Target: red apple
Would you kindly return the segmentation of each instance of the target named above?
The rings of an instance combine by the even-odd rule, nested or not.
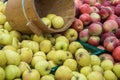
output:
[[[120,4],[118,4],[115,8],[115,14],[120,17]]]
[[[103,43],[104,46],[107,51],[112,52],[116,47],[120,45],[120,44],[119,40],[115,37],[113,36],[112,36],[105,38],[105,39]]]
[[[115,61],[119,61],[120,63],[120,46],[117,47],[113,50],[112,55],[115,60]]]
[[[100,37],[98,36],[90,36],[88,40],[88,43],[94,46],[98,46],[100,42]]]
[[[93,6],[91,6],[91,12],[94,12],[99,13],[99,9],[97,7]]]
[[[116,5],[120,4],[120,0],[112,0],[112,5],[116,6]]]
[[[109,20],[116,20],[117,16],[118,15],[112,14],[106,19]]]
[[[73,28],[78,32],[80,32],[83,28],[83,24],[81,20],[79,19],[75,19],[73,23],[72,24],[72,28]]]
[[[80,12],[83,13],[89,13],[87,14],[91,13],[91,10],[90,5],[86,4],[82,4],[79,8]]]
[[[86,3],[92,6],[98,1],[94,0],[83,0],[83,3]]]
[[[115,19],[118,24],[118,25],[120,29],[120,17],[116,17],[116,19]]]
[[[80,0],[74,0],[75,4],[76,13],[76,17],[80,12],[79,13],[79,8],[82,4],[82,1]]]
[[[111,54],[107,53],[102,53],[104,54],[100,54],[99,57],[101,60],[102,61],[108,59],[112,61],[114,63],[115,62],[114,59]]]
[[[93,23],[88,26],[88,31],[90,35],[98,36],[99,35],[102,33],[102,26],[100,24],[96,23]]]
[[[105,6],[110,6],[111,5],[111,1],[107,0],[103,2],[102,5]]]
[[[115,34],[118,39],[120,39],[120,28],[118,29],[117,29]]]
[[[85,13],[83,15],[82,13],[79,17],[79,18],[83,23],[85,25],[89,25],[91,22],[91,18],[89,14]]]
[[[93,5],[99,9],[103,6],[98,2],[97,2]]]
[[[101,20],[101,18],[99,14],[95,12],[91,12],[93,13],[90,13],[91,21],[94,22],[100,22]]]
[[[84,41],[82,42],[87,42],[89,37],[88,29],[84,29],[80,32],[79,33],[79,40]]]
[[[103,24],[103,31],[106,32],[111,32],[115,33],[118,28],[118,25],[116,21],[114,20],[106,20]]]

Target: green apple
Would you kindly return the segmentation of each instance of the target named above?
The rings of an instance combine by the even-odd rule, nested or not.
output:
[[[51,41],[49,40],[44,40],[40,42],[40,50],[46,53],[47,53],[51,50],[52,46]]]
[[[90,80],[104,80],[104,78],[102,74],[103,73],[101,73],[97,71],[92,71],[89,75],[88,73],[87,79]]]
[[[4,50],[5,54],[6,54],[7,62],[8,65],[19,65],[21,59],[20,58],[19,52],[18,54],[17,52],[10,50]]]
[[[113,62],[111,60],[105,59],[107,60],[103,60],[101,63],[101,67],[105,70],[111,70],[113,67]]]
[[[70,43],[69,46],[68,51],[70,51],[73,55],[75,53],[77,49],[82,48],[84,47],[79,43],[80,42],[74,41]]]
[[[31,63],[32,67],[36,67],[35,66],[37,62],[45,60],[42,56],[34,56],[32,59]]]
[[[50,74],[50,72],[51,68],[49,63],[45,60],[44,60],[37,62],[35,65],[35,69],[39,71],[39,72],[42,76]]]
[[[75,53],[75,59],[76,59],[78,64],[81,66],[89,66],[91,61],[89,53],[87,52],[88,51],[82,48],[78,49]]]
[[[11,45],[18,49],[20,46],[19,47],[19,42],[18,38],[14,37],[13,36],[12,43]]]
[[[4,24],[6,21],[6,16],[2,13],[0,11],[0,24]]]
[[[55,63],[56,64],[60,65],[64,63],[63,62],[67,59],[67,53],[66,55],[65,51],[61,50],[57,50],[54,55],[53,57],[52,55],[52,59]]]
[[[55,78],[58,80],[71,80],[71,79],[73,75],[72,70],[68,67],[63,65],[59,67],[58,68],[55,73]]]
[[[49,75],[42,76],[40,80],[55,80],[54,76],[53,76],[49,74]]]
[[[51,28],[51,20],[50,19],[46,17],[42,17],[41,20],[48,28]]]
[[[7,61],[6,55],[4,51],[2,50],[0,50],[0,66],[3,67],[6,65]]]
[[[66,51],[67,50],[69,45],[65,42],[61,41],[57,42],[55,44],[55,49],[58,50],[62,50]]]
[[[0,27],[0,29],[3,29],[4,27],[5,26],[1,24]]]
[[[52,20],[53,17],[56,16],[55,14],[51,13],[49,15],[48,13],[46,17],[50,20]]]
[[[77,70],[77,63],[75,59],[66,59],[63,64],[63,65],[68,67],[73,71]]]
[[[119,64],[115,64],[113,67],[113,71],[119,79],[120,77],[120,64],[118,63]]]
[[[5,67],[5,77],[6,79],[4,80],[14,80],[15,78],[19,78],[21,76],[21,72],[19,68],[15,65],[7,65],[9,66]]]
[[[35,53],[34,52],[34,56],[40,56],[44,58],[46,61],[46,55],[43,51],[39,51]]]
[[[64,36],[63,35],[59,35],[56,39],[56,42],[62,41],[63,42],[67,42],[65,43],[69,44],[69,40]]]
[[[21,45],[21,47],[26,47],[30,48],[33,52],[33,53],[38,52],[40,47],[39,48],[39,43],[35,41],[29,40],[22,40]]]
[[[22,80],[40,80],[40,76],[39,72],[35,69],[29,69],[31,68],[27,69],[23,72],[22,76]]]
[[[8,30],[6,31],[11,31],[12,29],[12,28],[8,21],[7,20],[4,24],[4,29]]]
[[[90,55],[91,60],[91,64],[92,66],[95,65],[100,65],[101,61],[99,57],[96,55]]]
[[[12,44],[12,40],[13,38],[10,34],[6,33],[1,33],[0,36],[0,44],[5,45],[11,45]]]
[[[29,64],[25,62],[21,61],[19,65],[18,66],[21,71],[22,74],[26,69],[28,69],[28,66],[30,68]]]
[[[14,38],[15,36],[20,42],[22,39],[22,34],[19,32],[15,30],[11,30],[13,31],[10,31],[10,36],[11,34]]]
[[[26,47],[20,49],[20,53],[21,61],[23,61],[29,64],[30,64],[33,56],[33,53],[31,49]]]
[[[84,74],[86,76],[92,72],[92,70],[91,66],[85,66],[80,69],[80,73]]]
[[[9,32],[8,31],[4,29],[0,29],[0,34],[4,33],[8,33],[9,35]]]
[[[9,50],[7,49],[12,50],[17,52],[17,48],[11,45],[6,45],[1,49],[4,50]]]
[[[64,25],[64,19],[60,16],[54,16],[51,20],[52,27],[56,29],[59,29],[63,27]]]
[[[73,73],[73,78],[72,76],[71,80],[87,80],[86,76],[76,71],[71,72]]]
[[[104,76],[105,80],[118,80],[116,75],[110,70],[105,70],[104,72]]]
[[[72,53],[69,51],[65,51],[65,52],[67,55],[67,59],[72,59],[73,57]]]
[[[75,29],[71,28],[67,29],[64,33],[64,36],[70,41],[68,42],[76,41],[78,38],[78,33]]]
[[[32,37],[32,40],[40,43],[41,41],[45,40],[43,33],[39,34],[41,35],[34,34]]]
[[[46,56],[47,58],[47,60],[52,60],[56,51],[57,50],[52,50],[48,52]]]
[[[0,68],[0,80],[5,80],[5,72],[3,68],[1,66]]]
[[[93,71],[98,71],[102,73],[104,72],[103,68],[99,65],[93,65],[92,68]]]

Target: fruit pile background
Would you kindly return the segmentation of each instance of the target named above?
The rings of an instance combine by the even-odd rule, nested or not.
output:
[[[76,18],[70,28],[63,32],[54,34],[47,33],[43,33],[39,35],[33,34],[23,34],[13,29],[12,27],[7,20],[6,16],[5,15],[5,8],[7,3],[8,2],[4,3],[0,0],[0,80],[119,80],[120,78],[120,39],[120,1],[118,0],[75,0],[76,14]],[[84,42],[99,48],[108,52],[104,53],[97,55],[92,54],[92,52],[86,49],[78,40],[80,40]]]

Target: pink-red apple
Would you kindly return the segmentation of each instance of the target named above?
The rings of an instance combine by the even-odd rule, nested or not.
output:
[[[120,4],[118,4],[115,8],[115,14],[120,17]]]
[[[72,24],[72,28],[73,28],[78,32],[80,32],[83,28],[83,22],[79,19],[76,18]]]
[[[120,28],[118,29],[117,29],[115,34],[118,39],[120,39]]]
[[[86,3],[92,6],[98,1],[96,0],[83,0],[83,3]]]
[[[94,12],[99,13],[99,9],[95,6],[91,6],[91,12]]]
[[[113,36],[112,36],[105,38],[105,39],[103,43],[104,46],[107,51],[112,52],[116,47],[120,45],[120,44],[119,40],[115,37]]]
[[[109,20],[116,20],[117,16],[118,15],[112,14],[106,19]]]
[[[120,0],[112,0],[112,5],[116,6],[116,5],[120,4]]]
[[[120,46],[117,47],[113,50],[112,55],[115,60],[116,61],[120,62]]]
[[[79,33],[79,40],[84,41],[82,42],[87,42],[89,37],[88,29],[84,29],[80,32]]]
[[[76,15],[75,13],[76,16],[80,13],[79,8],[82,4],[82,1],[80,0],[74,0],[75,4],[76,13],[75,11]]]
[[[99,14],[95,12],[91,12],[93,13],[90,13],[91,21],[94,22],[100,22],[101,20],[101,18]]]
[[[88,40],[88,43],[94,46],[98,46],[100,42],[100,37],[98,36],[90,36]]]
[[[118,24],[118,25],[120,29],[120,17],[116,17],[116,19],[115,19]]]

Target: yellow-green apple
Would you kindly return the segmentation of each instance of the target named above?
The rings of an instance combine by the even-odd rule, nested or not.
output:
[[[57,52],[56,50],[54,54],[53,52],[54,56],[52,56],[52,59],[55,63],[56,64],[60,65],[64,63],[63,62],[67,59],[67,53],[66,55],[65,51],[61,50],[57,50]]]
[[[21,59],[20,58],[19,52],[18,54],[17,52],[10,50],[4,50],[4,51],[6,55],[7,61],[7,65],[19,65]]]
[[[91,64],[92,66],[95,65],[100,65],[101,61],[99,57],[96,55],[90,55],[91,60]]]
[[[21,71],[22,74],[26,69],[28,69],[28,66],[30,68],[29,64],[23,61],[22,60],[18,66]]]
[[[51,20],[52,27],[56,29],[59,29],[63,27],[64,25],[64,21],[63,17],[59,16],[54,16]]]
[[[55,73],[55,78],[58,80],[70,80],[71,79],[73,75],[72,70],[68,67],[63,65],[59,67],[58,68]]]
[[[87,42],[92,45],[94,46],[98,46],[100,42],[100,37],[98,36],[90,36]]]
[[[115,61],[120,61],[120,55],[119,50],[120,52],[120,46],[119,46],[115,48],[112,53],[112,57],[113,57]]]
[[[88,51],[82,48],[81,48],[79,49],[75,52],[75,59],[76,59],[78,64],[81,66],[86,66],[90,65],[91,60],[90,62],[90,56],[88,52],[86,52]]]
[[[3,68],[1,66],[0,69],[0,80],[5,80],[5,74],[6,74]]]
[[[80,73],[85,75],[86,76],[92,72],[92,67],[90,66],[85,66],[80,69]]]
[[[55,49],[58,50],[62,50],[66,51],[67,50],[69,45],[65,42],[63,41],[59,41],[55,43]]]
[[[105,39],[103,43],[103,45],[107,51],[112,52],[116,47],[120,45],[120,41],[115,37],[113,36],[112,36],[105,38]]]
[[[82,13],[89,13],[87,14],[91,13],[91,10],[90,5],[89,5],[85,3],[83,4],[79,7],[80,13],[84,14]]]
[[[89,38],[89,35],[87,27],[86,29],[84,29],[80,32],[79,33],[79,39],[84,42],[87,42]]]
[[[5,67],[5,80],[14,80],[16,78],[20,78],[21,74],[21,72],[19,68],[17,67],[19,66],[13,65],[9,65]]]
[[[12,29],[12,28],[8,21],[7,20],[4,24],[4,29],[8,30],[6,31],[11,31]]]
[[[92,71],[89,75],[88,73],[87,79],[90,80],[104,80],[104,78],[102,74],[103,73],[101,73],[97,71]]]
[[[115,33],[118,28],[118,25],[116,21],[114,20],[106,20],[103,24],[103,32],[111,32]]]
[[[99,65],[93,65],[92,68],[93,71],[98,71],[102,73],[104,72],[103,68]]]
[[[90,35],[97,36],[101,34],[102,32],[102,25],[101,25],[98,23],[93,23],[88,26],[88,31]]]
[[[50,20],[52,20],[52,18],[56,16],[56,14],[50,13],[49,15],[48,13],[46,17]]]
[[[112,61],[107,59],[105,61],[104,59],[101,63],[101,67],[105,70],[112,70],[113,66],[114,66]]]
[[[39,51],[35,53],[34,52],[34,56],[40,56],[44,58],[45,59],[46,59],[46,55],[43,51]]]
[[[71,26],[73,28],[78,32],[80,32],[83,28],[83,22],[79,19],[75,18],[75,19]]]
[[[75,59],[66,59],[63,64],[63,65],[68,67],[73,71],[77,70],[77,63]]]
[[[9,32],[8,31],[4,29],[0,29],[0,34],[4,33],[8,33],[9,35]]]
[[[90,13],[91,20],[93,23],[96,22],[100,22],[101,20],[101,18],[99,14],[95,12],[91,12],[93,13]]]
[[[35,69],[29,69],[31,68],[27,69],[23,72],[22,77],[23,80],[40,80],[40,76],[39,72]]]
[[[40,44],[40,50],[46,53],[47,53],[51,50],[52,46],[52,45],[51,41],[46,39],[46,40],[41,41]],[[47,46],[46,47],[46,45],[47,45]]]
[[[67,59],[71,59],[75,56],[69,51],[65,51],[65,52],[67,55]]]
[[[30,40],[22,40],[21,45],[21,47],[27,47],[31,49],[32,49],[33,53],[38,52],[40,48],[40,46],[38,42]]]
[[[21,61],[23,61],[29,64],[30,64],[33,56],[33,53],[31,49],[26,47],[22,48],[20,50],[20,55]]]
[[[114,71],[109,70],[105,70],[103,74],[105,79],[106,80],[118,80],[116,75],[114,75],[116,74],[112,72]]]
[[[17,52],[17,48],[11,45],[6,45],[1,49],[4,50],[8,50],[9,49]]]
[[[4,27],[5,26],[1,24],[0,27],[0,29],[3,29]]]
[[[51,20],[46,17],[42,17],[41,20],[48,28],[51,28]]]
[[[45,40],[43,33],[42,33],[38,35],[36,34],[32,35],[32,40],[40,43],[41,41]]]
[[[57,34],[60,36],[56,37],[56,42],[60,41],[67,42],[65,43],[69,44],[69,40],[67,39],[68,38],[62,35]]]
[[[6,66],[7,60],[5,52],[2,50],[0,50],[0,67],[2,67]]]
[[[109,59],[110,60],[114,63],[115,62],[113,56],[111,54],[107,53],[102,53],[104,54],[100,54],[99,57],[101,61],[106,60],[104,59]]]
[[[38,62],[35,64],[35,69],[38,70],[38,71],[42,76],[50,74],[51,67],[49,63],[50,62],[45,61],[47,60],[43,60]]]
[[[12,42],[12,44],[11,45],[15,47],[17,50],[20,46],[19,43],[20,43],[18,39],[19,38],[13,37]]]
[[[113,69],[112,69],[114,73],[115,73],[118,78],[120,78],[120,63],[116,64],[114,64]]]
[[[48,75],[42,76],[40,80],[55,80],[54,76],[50,74]]]
[[[1,35],[0,33],[0,44],[5,45],[11,45],[12,44],[12,40],[13,38],[10,34],[6,33],[2,33]]]
[[[70,42],[74,41],[78,39],[78,33],[75,29],[71,28],[67,29],[64,33],[64,35],[69,41]]]
[[[68,52],[69,50],[73,55],[75,53],[77,49],[82,48],[83,48],[83,45],[80,43],[76,41],[74,41],[70,43],[68,48]]]
[[[79,18],[83,23],[83,25],[88,25],[92,22],[91,19],[90,15],[88,13],[84,13],[80,15]]]
[[[22,34],[19,32],[15,30],[11,30],[13,31],[10,31],[10,36],[11,34],[14,38],[15,36],[20,42],[22,38],[21,39]]]
[[[54,50],[52,50],[48,52],[46,56],[47,58],[47,60],[52,60],[56,51]]]
[[[0,24],[4,24],[6,21],[6,16],[2,13],[0,11]]]

